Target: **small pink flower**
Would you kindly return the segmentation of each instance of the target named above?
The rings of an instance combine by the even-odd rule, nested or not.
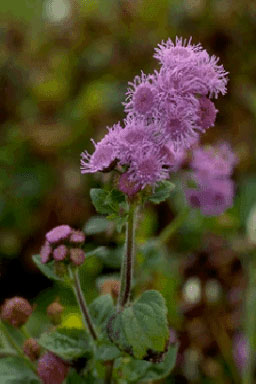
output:
[[[78,248],[72,248],[70,251],[70,259],[73,263],[74,265],[79,266],[84,263],[85,257],[85,253],[82,249]]]

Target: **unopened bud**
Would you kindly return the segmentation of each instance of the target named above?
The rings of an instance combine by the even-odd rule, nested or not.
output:
[[[85,257],[85,253],[82,249],[78,248],[72,248],[70,251],[70,258],[74,265],[79,266],[84,263]]]
[[[39,359],[37,369],[38,375],[44,384],[62,384],[64,381],[67,375],[68,375],[69,367],[64,361],[55,355],[51,352],[47,352]]]
[[[58,325],[61,323],[61,319],[64,308],[61,304],[57,302],[54,302],[48,306],[47,309],[47,314],[51,321],[54,325]]]
[[[70,237],[70,242],[76,244],[80,244],[84,243],[85,239],[85,233],[81,231],[77,231],[73,230]]]
[[[34,361],[38,359],[40,354],[40,347],[38,343],[35,339],[31,338],[25,341],[23,347],[24,354],[28,356],[30,360]]]
[[[103,295],[107,294],[111,294],[114,298],[117,298],[119,294],[120,288],[120,283],[118,280],[110,279],[106,279],[102,284],[100,288],[100,293]]]
[[[32,308],[29,302],[25,299],[21,297],[14,297],[10,299],[6,299],[2,307],[1,314],[1,318],[15,327],[19,327],[23,325],[27,322],[29,317],[32,313]]]

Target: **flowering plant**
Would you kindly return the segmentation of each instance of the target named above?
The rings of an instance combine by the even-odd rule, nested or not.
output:
[[[202,147],[199,143],[200,136],[209,128],[214,125],[217,112],[213,99],[226,92],[227,74],[215,56],[211,56],[200,46],[177,37],[175,43],[169,39],[157,46],[154,57],[160,62],[160,69],[149,75],[143,73],[130,84],[124,104],[126,115],[123,124],[118,123],[110,127],[102,140],[94,144],[95,149],[92,155],[86,151],[81,154],[81,173],[112,172],[117,176],[116,187],[109,189],[91,189],[90,195],[97,212],[114,222],[119,232],[126,226],[126,238],[119,280],[104,281],[106,295],[99,296],[88,306],[80,281],[80,273],[89,258],[101,254],[102,248],[85,252],[85,232],[74,230],[68,225],[61,225],[48,232],[40,253],[33,258],[39,269],[49,278],[63,283],[72,288],[82,315],[83,328],[67,329],[61,326],[62,305],[56,301],[48,307],[47,313],[54,326],[41,335],[38,341],[30,337],[24,327],[33,310],[25,299],[17,297],[6,301],[2,308],[1,327],[18,356],[1,359],[0,366],[6,378],[3,383],[9,382],[10,367],[15,358],[14,383],[22,365],[27,366],[19,383],[36,383],[40,381],[45,384],[78,383],[124,383],[151,382],[168,376],[175,365],[177,346],[168,327],[166,301],[157,290],[147,290],[133,301],[133,284],[137,214],[140,207],[147,202],[158,204],[167,199],[175,186],[169,178],[180,169],[190,149],[191,156],[190,169],[183,177],[183,187],[188,205],[200,209],[203,214],[210,216],[219,215],[233,204],[234,186],[230,176],[237,161],[228,144],[220,143],[213,147]],[[174,226],[168,225],[153,246],[160,248],[172,233]],[[22,331],[25,338],[23,348],[15,341],[10,331],[10,326]],[[188,211],[186,206],[181,216],[183,221]]]

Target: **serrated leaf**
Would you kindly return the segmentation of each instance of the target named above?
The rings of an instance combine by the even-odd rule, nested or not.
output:
[[[158,204],[164,201],[169,198],[172,191],[175,187],[175,185],[169,181],[168,180],[164,180],[160,182],[159,182],[155,189],[154,193],[153,193],[149,199],[152,202],[156,204]]]
[[[87,222],[84,228],[85,233],[88,235],[92,235],[100,233],[106,232],[111,224],[110,223],[105,217],[97,216],[92,216]]]
[[[107,325],[107,331],[111,341],[115,343],[120,349],[129,353],[138,359],[148,358],[147,357],[149,353],[153,354],[162,353],[165,351],[169,336],[167,320],[167,311],[164,299],[158,291],[151,290],[143,293],[141,297],[133,304],[125,308],[120,312],[113,315],[110,319]]]
[[[168,376],[174,367],[175,365],[177,353],[177,346],[170,346],[168,351],[163,361],[159,363],[154,363],[142,360],[137,360],[132,358],[128,359],[122,359],[116,364],[119,365],[122,373],[122,377],[129,382],[137,383],[138,382],[148,382],[152,380],[159,380],[164,378]]]
[[[89,306],[89,311],[93,320],[93,322],[100,330],[104,329],[109,318],[113,313],[114,307],[113,300],[111,296],[112,295],[104,295],[97,297]]]
[[[41,263],[41,260],[40,255],[33,255],[32,258],[34,262],[42,273],[47,277],[50,279],[58,281],[62,281],[64,280],[60,277],[56,275],[54,268],[54,261],[51,261],[45,264]]]
[[[39,344],[46,349],[54,353],[58,356],[65,360],[69,360],[76,359],[80,357],[84,356],[90,352],[92,348],[90,341],[89,335],[84,330],[78,329],[68,329],[59,329],[56,331],[42,334],[39,340]]]
[[[9,357],[0,359],[0,383],[3,384],[40,384],[38,377],[34,374],[32,370],[28,368],[24,361],[16,357]]]
[[[109,220],[114,221],[119,231],[120,231],[127,220],[128,207],[125,196],[121,191],[113,189],[112,191],[106,191],[102,189],[91,189],[90,194],[93,203],[98,213],[108,215],[107,218]]]
[[[109,192],[102,189],[91,189],[90,192],[90,196],[92,200],[94,206],[98,213],[105,214],[109,214],[113,212],[113,209],[110,207],[108,202],[107,201],[107,197],[108,199]]]

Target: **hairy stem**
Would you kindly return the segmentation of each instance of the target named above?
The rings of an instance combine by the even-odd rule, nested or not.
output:
[[[7,329],[3,322],[0,321],[0,328],[6,338],[8,342],[17,353],[18,356],[23,359],[28,366],[36,373],[38,373],[37,372],[36,368],[32,362],[24,353],[22,349],[16,342]]]
[[[136,216],[136,204],[131,202],[130,201],[129,206],[128,220],[126,226],[126,237],[125,254],[123,260],[121,271],[121,285],[120,292],[118,300],[118,308],[122,308],[129,303],[130,297],[131,289],[133,274],[134,262],[135,238]]]
[[[73,291],[77,300],[84,322],[85,326],[87,326],[89,331],[95,341],[98,338],[91,318],[89,313],[87,304],[84,296],[82,292],[80,282],[78,269],[76,269],[74,273],[70,266],[69,269],[69,273],[72,281],[72,285]]]
[[[173,221],[172,221],[163,229],[158,238],[160,243],[163,244],[167,243],[168,241],[171,237],[183,223],[187,216],[188,216],[189,210],[187,207],[179,213],[174,219]]]

